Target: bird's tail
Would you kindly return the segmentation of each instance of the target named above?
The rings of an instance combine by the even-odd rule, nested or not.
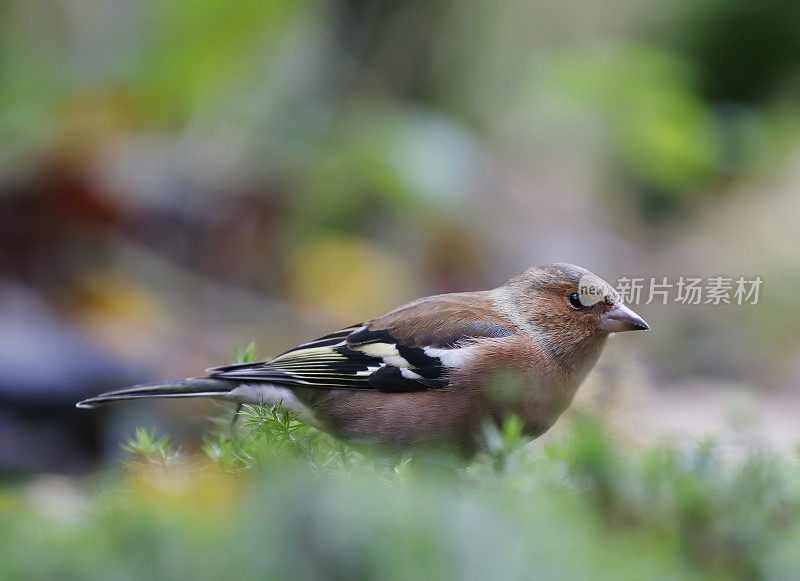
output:
[[[99,405],[117,401],[147,398],[207,397],[225,397],[240,383],[234,381],[210,378],[187,378],[187,379],[140,385],[104,393],[77,403],[76,408],[93,408]]]

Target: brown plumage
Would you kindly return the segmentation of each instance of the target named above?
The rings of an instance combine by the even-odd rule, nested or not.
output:
[[[525,432],[534,437],[548,430],[570,403],[576,390],[595,363],[610,332],[649,328],[644,321],[620,302],[612,286],[583,268],[567,264],[553,264],[532,268],[493,290],[432,296],[415,300],[385,315],[297,347],[268,362],[234,365],[209,370],[209,377],[135,387],[104,394],[77,404],[84,408],[111,401],[149,397],[211,396],[247,402],[281,402],[323,429],[345,440],[397,450],[418,446],[453,446],[468,453],[476,448],[485,422],[498,422],[511,413],[523,418]]]

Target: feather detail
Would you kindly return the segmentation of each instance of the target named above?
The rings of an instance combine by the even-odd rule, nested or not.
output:
[[[374,342],[367,343],[363,349],[359,346],[350,346],[343,338],[365,330],[365,326],[354,326],[338,332],[304,344],[286,352],[268,362],[221,367],[209,370],[211,377],[222,379],[235,379],[245,381],[261,381],[288,387],[317,387],[337,389],[360,389],[384,391],[414,391],[427,389],[431,386],[416,381],[423,377],[412,370],[412,365],[402,357],[394,344]],[[389,372],[382,371],[389,368],[395,371]]]
[[[150,398],[206,397],[227,397],[236,384],[230,382],[207,378],[186,378],[188,379],[140,385],[104,393],[82,401],[75,405],[80,408],[93,408],[99,405],[116,401]]]
[[[366,326],[373,330],[385,329],[402,344],[411,347],[430,347],[446,349],[453,348],[464,342],[482,338],[498,338],[513,335],[519,328],[504,314],[497,311],[494,304],[494,295],[491,290],[478,292],[456,293],[427,297],[415,300],[367,323]],[[347,341],[352,342],[352,335]]]
[[[261,381],[287,387],[312,387],[403,392],[442,388],[448,385],[448,369],[463,366],[470,360],[475,340],[510,336],[508,321],[488,316],[485,306],[481,301],[471,312],[467,301],[476,293],[460,295],[446,295],[417,301],[387,315],[364,324],[354,325],[303,344],[285,352],[268,362],[231,365],[207,370],[213,378],[254,382]],[[409,333],[406,329],[415,329],[418,333]]]

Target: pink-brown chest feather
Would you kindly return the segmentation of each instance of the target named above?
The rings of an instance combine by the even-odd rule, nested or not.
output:
[[[590,357],[589,365],[574,366],[571,360],[555,361],[529,336],[516,334],[508,337],[480,339],[474,343],[481,344],[464,367],[449,371],[450,387],[407,393],[311,389],[296,392],[300,399],[309,404],[322,428],[346,440],[375,444],[390,449],[401,449],[411,446],[454,446],[465,451],[474,451],[477,436],[487,420],[498,422],[512,413],[523,418],[526,434],[536,436],[547,430],[570,403],[578,386],[597,357]],[[599,354],[601,344],[594,348]]]
[[[452,372],[455,382],[467,391],[480,393],[492,418],[497,422],[513,413],[523,418],[526,433],[534,437],[549,429],[571,402],[580,384],[596,362],[605,340],[605,335],[587,340],[575,353],[557,356],[551,354],[531,337],[524,334],[484,341],[478,354],[468,367]]]

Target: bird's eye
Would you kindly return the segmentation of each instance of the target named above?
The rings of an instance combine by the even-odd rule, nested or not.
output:
[[[585,307],[581,301],[578,293],[573,293],[567,298],[572,306],[577,309],[584,309]]]

